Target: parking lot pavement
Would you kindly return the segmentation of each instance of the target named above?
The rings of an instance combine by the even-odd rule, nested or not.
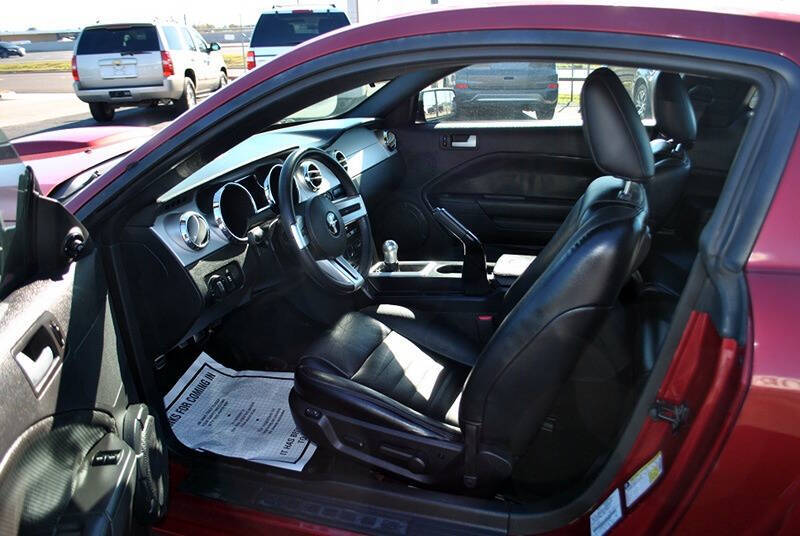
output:
[[[80,101],[72,93],[54,94],[16,94],[13,98],[0,100],[0,127],[8,138],[11,139],[51,129],[95,126],[99,124],[91,117],[87,104]],[[159,106],[154,108],[130,108],[118,110],[112,125],[149,126],[157,130],[163,128],[178,116],[173,106]]]
[[[72,86],[73,80],[70,72],[60,72],[58,73],[30,73],[10,74],[0,73],[0,91],[13,91],[17,93],[67,93],[72,94],[73,90]]]
[[[71,73],[31,73],[26,74],[0,75],[0,90],[5,90],[0,99],[0,127],[9,139],[57,128],[71,128],[99,125],[91,116],[87,104],[79,100],[73,93]],[[128,108],[119,109],[111,125],[152,126],[157,130],[164,127],[178,115],[172,106],[161,106],[154,108]],[[244,74],[242,71],[230,73],[234,76]]]
[[[72,50],[66,50],[64,51],[38,52],[27,52],[26,55],[21,57],[17,56],[11,56],[7,58],[0,59],[3,64],[10,63],[15,63],[35,61],[57,61],[70,60],[72,56]]]

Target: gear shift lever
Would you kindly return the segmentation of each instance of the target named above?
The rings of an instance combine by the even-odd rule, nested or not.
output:
[[[393,240],[386,240],[382,246],[384,262],[384,270],[387,272],[393,272],[398,270],[398,244]]]

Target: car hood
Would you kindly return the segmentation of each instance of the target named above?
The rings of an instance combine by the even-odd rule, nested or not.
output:
[[[11,141],[21,160],[32,168],[42,191],[46,195],[61,183],[108,160],[135,149],[152,136],[154,132],[150,127],[98,126],[55,130],[17,138]]]

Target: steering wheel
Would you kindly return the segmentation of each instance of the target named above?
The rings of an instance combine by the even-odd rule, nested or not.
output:
[[[324,288],[340,294],[354,293],[362,287],[371,259],[371,237],[365,203],[348,173],[332,156],[317,148],[300,148],[291,153],[284,163],[279,177],[278,192],[279,217],[282,226],[290,236],[290,246],[298,256],[303,269],[315,282]],[[357,228],[360,242],[359,266],[355,267],[344,257],[348,246],[348,232]],[[342,187],[344,197],[333,199],[330,193],[338,184]],[[296,206],[293,192],[297,188],[302,189],[302,198]]]

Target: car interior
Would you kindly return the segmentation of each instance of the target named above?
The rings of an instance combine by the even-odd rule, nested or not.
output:
[[[695,257],[698,237],[713,208],[751,110],[752,88],[732,81],[660,72],[653,97],[654,121],[641,121],[616,74],[600,67],[583,84],[579,125],[506,126],[502,123],[416,122],[420,87],[382,118],[362,118],[357,107],[345,118],[279,128],[253,136],[186,179],[130,224],[122,258],[132,268],[137,316],[144,331],[158,334],[144,341],[163,395],[202,350],[230,368],[296,372],[290,403],[297,425],[321,448],[302,476],[422,485],[457,494],[496,494],[521,500],[544,499],[575,491],[608,456],[658,353]],[[187,212],[204,214],[221,228],[201,250],[188,249],[179,235],[179,219]],[[332,241],[323,216],[333,211],[343,232]],[[476,137],[478,145],[461,148],[457,141]],[[384,259],[385,241],[394,241],[394,252]],[[381,91],[408,86],[395,79]],[[262,221],[263,233],[252,233],[253,221]]]
[[[152,184],[164,184],[156,201],[119,211],[116,222],[125,222],[107,252],[113,266],[113,304],[138,383],[173,464],[188,468],[180,489],[239,505],[366,531],[392,533],[380,520],[349,519],[334,495],[368,501],[371,491],[388,492],[400,509],[413,510],[416,501],[434,500],[476,509],[551,511],[580,495],[611,458],[661,352],[695,260],[701,232],[711,217],[758,99],[752,82],[700,73],[659,71],[652,85],[651,117],[640,116],[615,69],[597,67],[588,72],[570,102],[560,100],[553,119],[541,120],[519,114],[460,121],[449,100],[431,112],[424,104],[424,91],[448,91],[448,80],[466,64],[454,60],[376,75],[365,84],[367,98],[335,118],[290,117],[264,126],[230,147],[216,148],[161,171]],[[171,410],[164,397],[203,352],[229,369],[295,374],[288,401],[295,424],[318,449],[298,473],[184,446],[171,429]],[[155,505],[166,492],[167,468],[161,466],[159,489],[150,492]],[[156,519],[161,509],[151,505],[147,514]]]

